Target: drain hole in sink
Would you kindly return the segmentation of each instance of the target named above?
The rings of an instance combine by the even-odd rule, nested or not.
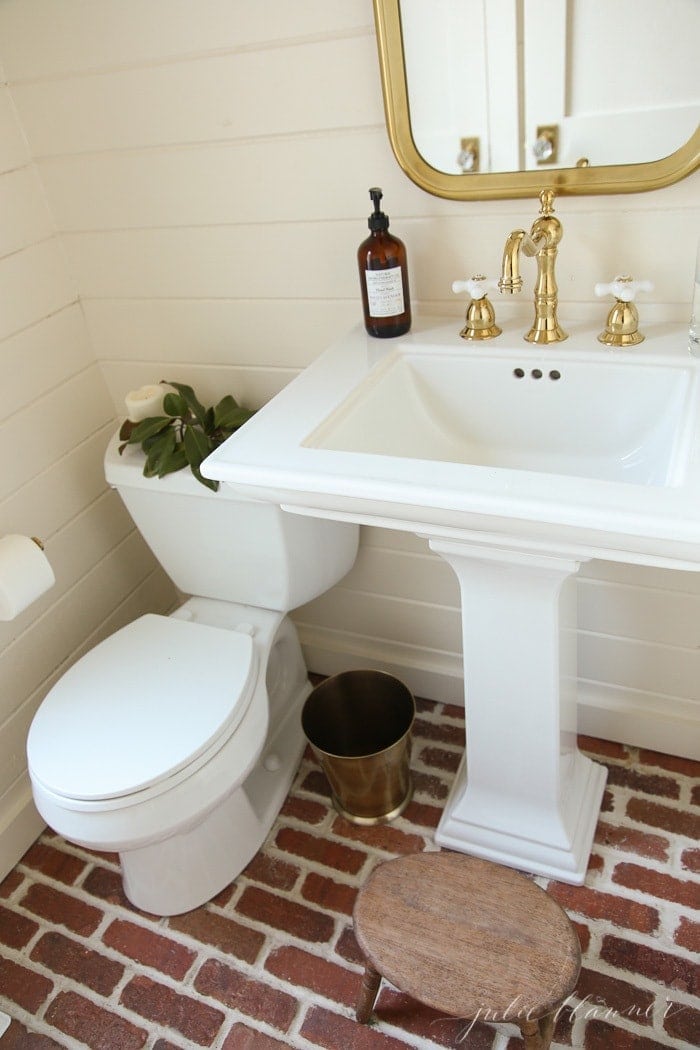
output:
[[[520,379],[524,377],[525,373],[523,369],[519,367],[517,367],[513,370],[513,374],[515,377]]]
[[[549,373],[549,379],[555,381],[561,379],[561,373],[557,370],[551,370]]]
[[[538,379],[542,378],[543,372],[539,369],[532,369],[531,374],[532,378],[537,379]]]

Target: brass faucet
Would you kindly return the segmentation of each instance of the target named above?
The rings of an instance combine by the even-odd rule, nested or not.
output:
[[[540,192],[540,215],[534,222],[529,233],[521,229],[512,231],[507,239],[503,255],[502,274],[498,284],[501,293],[516,294],[522,289],[523,281],[519,271],[519,258],[521,250],[527,256],[536,258],[538,271],[534,300],[535,308],[535,319],[531,328],[524,337],[528,342],[548,344],[567,339],[567,334],[558,323],[557,314],[558,301],[555,268],[558,246],[563,234],[563,227],[553,213],[554,190],[546,189]]]

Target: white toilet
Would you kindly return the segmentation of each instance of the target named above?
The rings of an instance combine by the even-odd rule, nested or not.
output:
[[[125,893],[138,908],[160,915],[178,914],[203,904],[234,879],[260,848],[286,796],[304,747],[299,711],[311,689],[294,626],[284,614],[327,590],[351,568],[357,553],[358,526],[287,514],[273,505],[244,499],[223,485],[215,494],[184,470],[161,479],[143,478],[143,454],[133,446],[119,456],[116,435],[104,456],[106,479],[116,488],[144,538],[180,590],[193,596],[171,616],[145,615],[108,637],[69,669],[40,705],[28,734],[28,765],[36,807],[49,825],[68,840],[93,849],[120,853]]]

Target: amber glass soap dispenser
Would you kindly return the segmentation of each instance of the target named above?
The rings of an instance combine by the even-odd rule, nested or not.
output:
[[[406,249],[402,241],[388,233],[389,221],[388,216],[380,211],[380,202],[383,194],[381,188],[370,188],[369,193],[374,205],[374,211],[367,221],[371,234],[358,248],[358,259],[365,326],[370,335],[381,338],[401,336],[410,330],[411,318]]]

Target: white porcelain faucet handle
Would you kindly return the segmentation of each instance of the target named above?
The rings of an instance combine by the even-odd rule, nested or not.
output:
[[[595,294],[600,297],[611,294],[621,302],[633,302],[638,292],[653,292],[653,283],[647,280],[635,280],[629,275],[617,276],[611,283],[597,283],[594,287]]]
[[[498,287],[498,281],[489,279],[482,275],[476,275],[469,279],[461,281],[454,281],[452,285],[452,292],[457,293],[466,291],[475,301],[484,298],[488,291]]]

